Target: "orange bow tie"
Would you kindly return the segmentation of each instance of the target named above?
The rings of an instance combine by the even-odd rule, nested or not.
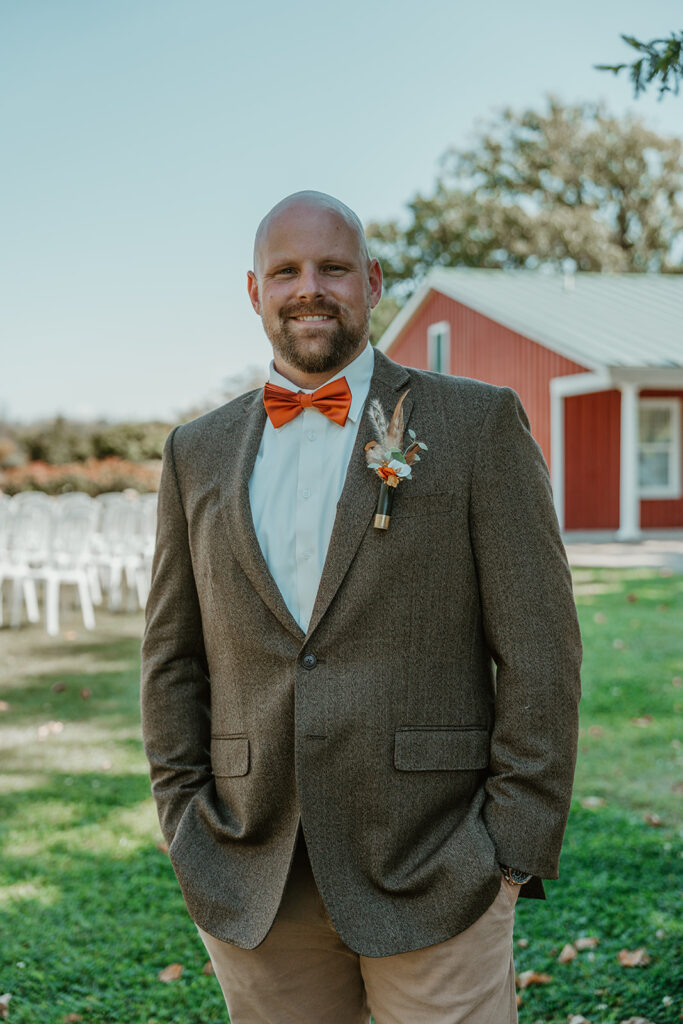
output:
[[[265,383],[263,398],[266,411],[274,427],[277,428],[295,418],[304,408],[313,407],[341,426],[345,424],[351,404],[351,393],[345,377],[341,377],[322,386],[311,394],[307,394],[301,391],[295,392],[269,383]]]

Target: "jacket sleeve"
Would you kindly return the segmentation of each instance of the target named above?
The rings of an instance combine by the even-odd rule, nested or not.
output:
[[[527,416],[515,391],[501,387],[492,399],[479,437],[472,479],[470,526],[479,582],[483,624],[487,643],[496,666],[495,714],[490,749],[490,762],[483,816],[499,862],[543,878],[557,878],[561,844],[569,811],[577,747],[580,688],[581,642],[570,573],[554,509],[548,472],[541,451],[531,435]]]
[[[171,843],[182,815],[193,796],[204,787],[213,785],[210,754],[210,686],[203,639],[201,615],[191,560],[187,525],[174,460],[174,442],[177,426],[165,443],[158,503],[157,534],[152,570],[152,584],[146,608],[146,623],[142,647],[141,702],[143,739],[162,831],[167,842]]]

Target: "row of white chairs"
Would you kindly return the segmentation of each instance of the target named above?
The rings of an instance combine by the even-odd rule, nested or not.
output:
[[[88,630],[95,627],[94,607],[102,604],[106,595],[110,610],[120,610],[127,590],[127,609],[144,608],[149,590],[156,523],[156,494],[139,495],[135,492],[113,492],[93,498],[77,491],[53,498],[41,492],[24,492],[12,497],[0,493],[0,626],[3,622],[3,584],[7,581],[10,587],[10,626],[17,627],[22,623],[24,608],[29,622],[40,622],[38,594],[42,584],[47,632],[53,636],[58,635],[61,584],[76,585],[84,624]]]

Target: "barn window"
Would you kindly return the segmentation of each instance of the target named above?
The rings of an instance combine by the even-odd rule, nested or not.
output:
[[[450,324],[446,322],[440,322],[428,326],[428,369],[434,371],[446,374],[450,372]]]
[[[677,399],[640,398],[639,405],[639,488],[642,498],[677,498],[681,496],[681,442],[680,403]]]

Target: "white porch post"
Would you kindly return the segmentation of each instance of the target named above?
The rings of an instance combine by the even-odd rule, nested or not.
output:
[[[634,382],[625,382],[620,385],[621,397],[620,475],[620,520],[617,538],[622,541],[634,540],[640,538],[640,506],[638,489],[638,387]]]
[[[564,479],[565,472],[564,461],[565,448],[564,433],[564,396],[558,389],[551,386],[550,401],[550,415],[551,437],[550,453],[551,459],[551,479],[555,508],[561,532],[564,529],[565,518]]]
[[[550,379],[550,426],[551,430],[550,445],[550,468],[555,508],[561,531],[565,529],[565,399],[571,396],[584,395],[604,391],[611,387],[611,381],[606,372],[588,372],[561,376]]]

